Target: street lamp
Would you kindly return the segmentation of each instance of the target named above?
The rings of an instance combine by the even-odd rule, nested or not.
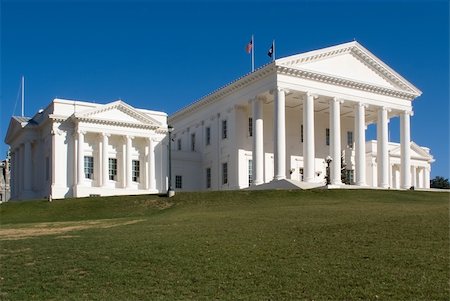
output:
[[[332,160],[331,156],[327,156],[325,162],[326,160],[327,165],[326,170],[326,184],[329,185],[331,184],[330,177],[330,164],[332,161]]]
[[[175,194],[175,192],[172,187],[172,171],[171,164],[172,166],[171,157],[171,140],[172,142],[171,134],[173,130],[173,127],[170,125],[168,125],[168,136],[169,140],[168,145],[168,186],[167,197],[173,197]]]

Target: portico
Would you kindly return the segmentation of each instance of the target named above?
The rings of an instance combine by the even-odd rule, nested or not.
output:
[[[136,109],[119,100],[105,105],[60,99],[55,99],[46,109],[39,112],[32,118],[13,117],[6,139],[11,146],[13,183],[12,199],[81,197],[92,195],[101,195],[148,194],[165,192],[167,185],[166,173],[167,144],[166,139],[167,130],[166,113]]]
[[[411,148],[410,117],[412,113],[412,101],[422,94],[419,90],[358,43],[351,42],[279,59],[235,81],[176,113],[169,118],[175,129],[174,136],[179,142],[175,151],[187,152],[181,145],[192,143],[191,139],[196,139],[195,145],[201,145],[195,150],[197,166],[201,166],[198,173],[206,177],[205,189],[238,189],[260,185],[287,179],[312,184],[323,184],[327,173],[326,158],[331,156],[330,171],[331,186],[339,187],[349,184],[365,187],[394,188],[393,173],[398,173],[398,188],[408,189],[412,184],[412,165],[417,166],[419,162],[412,163]],[[393,118],[400,118],[400,143],[389,141],[389,121]],[[376,126],[378,143],[374,144],[366,139],[366,130],[369,125]],[[391,150],[394,145],[400,145],[399,161],[394,170]],[[229,133],[225,139],[214,135],[215,131],[222,132],[224,122]],[[432,160],[431,155],[423,153],[421,158],[428,167]],[[208,131],[208,138],[211,142],[202,141],[203,131]],[[235,176],[235,180],[230,183],[230,172]],[[179,178],[183,178],[180,161]],[[225,163],[226,175],[222,170]],[[222,162],[215,166],[216,161]]]

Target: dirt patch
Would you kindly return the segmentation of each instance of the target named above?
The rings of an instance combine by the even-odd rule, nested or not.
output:
[[[136,201],[134,202],[137,203],[141,206],[146,208],[151,207],[155,207],[161,210],[163,210],[171,207],[175,204],[174,203],[166,201],[167,200],[157,199],[146,199],[148,200]]]
[[[72,231],[76,231],[94,228],[108,228],[133,224],[143,221],[143,219],[135,220],[131,220],[106,219],[102,220],[81,221],[73,222],[65,222],[43,223],[34,224],[30,226],[17,228],[0,229],[0,240],[13,240],[24,239],[32,237],[48,235],[61,235],[57,238],[66,238],[75,237],[72,235],[63,235],[66,233]]]

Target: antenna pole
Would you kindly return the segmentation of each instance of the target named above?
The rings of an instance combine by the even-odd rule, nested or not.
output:
[[[22,76],[22,110],[21,114],[22,112],[22,117],[24,117],[24,76]]]

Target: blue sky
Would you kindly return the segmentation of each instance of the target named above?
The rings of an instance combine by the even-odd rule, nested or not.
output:
[[[5,156],[7,146],[3,142],[11,115],[21,115],[20,98],[18,94],[21,74],[26,78],[26,94],[25,116],[31,116],[56,97],[106,103],[120,98],[133,106],[164,111],[170,114],[217,88],[250,71],[250,56],[244,51],[251,34],[255,34],[255,63],[257,67],[270,61],[266,54],[273,38],[277,41],[276,55],[281,57],[351,41],[355,39],[424,92],[413,104],[415,113],[411,121],[411,139],[420,145],[430,147],[436,160],[432,167],[432,177],[439,175],[449,178],[449,1],[211,1],[207,2],[179,1],[156,2],[152,1],[15,1],[1,0],[1,65],[0,118],[0,159]],[[399,120],[395,118],[390,121],[391,141],[399,141]],[[373,133],[369,131],[368,138],[373,138]]]

